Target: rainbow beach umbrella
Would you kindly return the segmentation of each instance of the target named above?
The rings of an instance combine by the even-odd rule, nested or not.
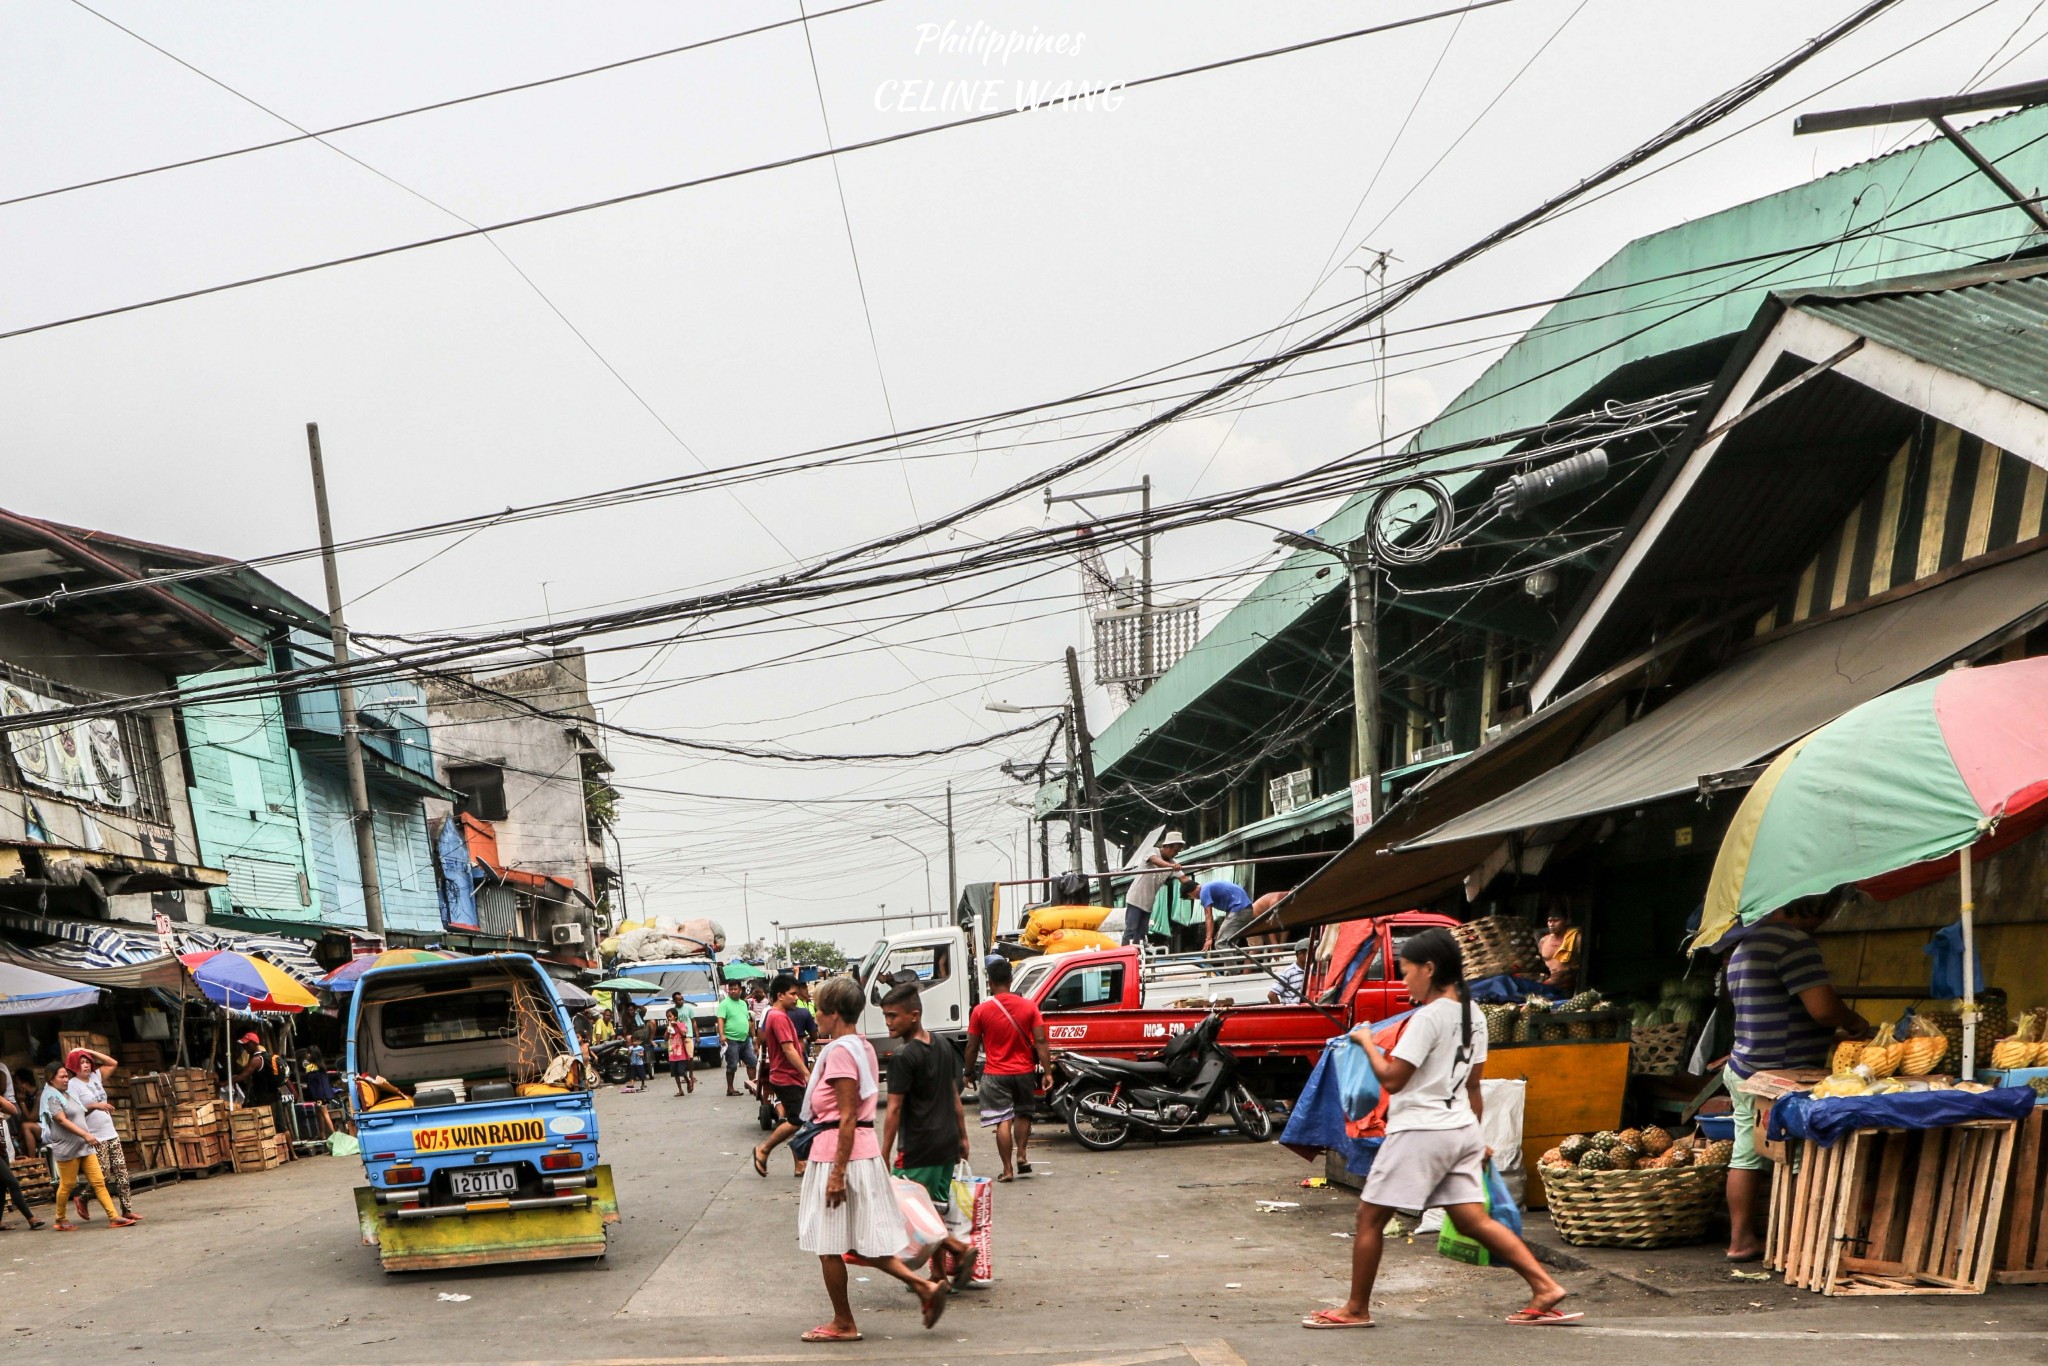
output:
[[[255,1012],[295,1012],[317,1006],[317,998],[294,978],[267,962],[235,951],[210,951],[177,955],[208,1001],[231,1008]]]
[[[452,953],[414,948],[399,948],[355,955],[350,961],[317,980],[316,985],[333,993],[342,994],[352,991],[363,974],[373,968],[447,960],[458,956]]]
[[[1961,864],[1965,870],[1964,910],[1968,929],[1967,859],[1992,854],[2048,822],[2048,657],[1975,668],[1960,668],[1868,701],[1796,742],[1769,765],[1739,807],[1715,862],[1695,949],[1711,946],[1738,923],[1751,923],[1794,900],[1853,883],[1882,901],[1944,879]]]
[[[2048,657],[1977,668],[1960,668],[1868,701],[1796,742],[1768,766],[1739,808],[1717,856],[1695,949],[1710,946],[1736,925],[1751,923],[1792,901],[1852,883],[1882,901],[1934,883],[1959,870],[1963,971],[1963,1076],[1973,1077],[1976,1033],[1971,865],[2048,823]]]

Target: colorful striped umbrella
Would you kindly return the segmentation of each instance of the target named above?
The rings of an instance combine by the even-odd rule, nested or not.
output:
[[[350,961],[319,979],[315,985],[340,995],[353,990],[362,974],[373,968],[447,960],[459,956],[448,952],[412,948],[399,948],[355,955]]]
[[[262,960],[234,951],[211,951],[178,955],[203,994],[212,1002],[231,1008],[256,1012],[296,1012],[319,1004],[313,994],[285,972]]]
[[[1709,947],[1737,923],[1750,923],[1794,900],[1852,883],[1883,900],[1948,877],[1966,850],[1980,859],[2040,827],[2048,812],[2048,657],[1977,668],[1960,668],[1868,701],[1808,735],[1771,763],[1739,807],[1717,858],[1695,947]]]

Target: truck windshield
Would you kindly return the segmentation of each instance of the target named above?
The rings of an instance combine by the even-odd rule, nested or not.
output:
[[[708,996],[716,993],[717,987],[708,968],[680,968],[648,973],[637,972],[629,974],[635,978],[658,982],[664,995],[680,992],[686,996]]]
[[[405,1049],[499,1038],[512,1033],[512,996],[508,990],[458,992],[424,998],[388,1001],[382,1006],[380,1040],[385,1048]]]

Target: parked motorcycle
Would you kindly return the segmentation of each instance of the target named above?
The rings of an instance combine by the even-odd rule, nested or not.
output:
[[[598,1076],[610,1084],[623,1084],[630,1078],[630,1039],[614,1038],[595,1045],[592,1051]],[[667,1051],[665,1038],[657,1037],[648,1048],[646,1054],[650,1076],[660,1074],[667,1066]]]
[[[1214,1115],[1227,1117],[1247,1141],[1262,1142],[1273,1137],[1275,1117],[1239,1077],[1235,1057],[1216,1042],[1223,1018],[1219,1011],[1168,1044],[1157,1061],[1138,1061],[1065,1053],[1054,1058],[1060,1078],[1049,1101],[1055,1110],[1066,1116],[1070,1134],[1086,1149],[1109,1152],[1126,1144],[1135,1133],[1156,1139],[1197,1131]]]

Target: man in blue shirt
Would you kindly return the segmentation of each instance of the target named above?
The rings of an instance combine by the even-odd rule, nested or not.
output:
[[[1253,898],[1241,887],[1233,882],[1218,879],[1201,885],[1197,898],[1203,910],[1205,927],[1204,950],[1233,944],[1241,940],[1245,929],[1252,917]],[[1215,920],[1219,912],[1223,917],[1220,929]]]

